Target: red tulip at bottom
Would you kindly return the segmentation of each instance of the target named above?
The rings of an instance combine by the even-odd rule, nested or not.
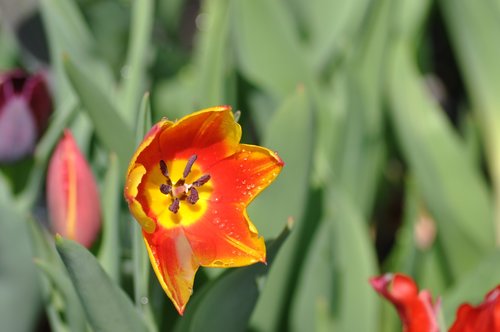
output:
[[[449,332],[500,332],[500,285],[499,285],[488,293],[482,303],[475,307],[467,303],[461,305],[457,311],[457,316],[456,320],[452,326]]]
[[[373,288],[381,295],[390,301],[396,308],[402,322],[404,332],[439,332],[436,313],[439,306],[439,300],[437,304],[433,304],[431,295],[427,290],[419,291],[417,286],[411,278],[405,275],[398,273],[394,274],[389,273],[378,277],[371,278],[370,282]]]
[[[75,240],[87,247],[91,246],[99,231],[101,222],[101,213],[98,189],[90,167],[77,145],[70,131],[66,129],[51,158],[48,170],[47,181],[47,189],[48,209],[52,230],[68,238]]]
[[[439,327],[437,323],[437,308],[440,304],[433,304],[431,296],[429,292],[425,290],[419,292],[416,284],[410,277],[399,273],[393,274],[389,273],[384,275],[371,278],[370,283],[376,291],[391,302],[397,310],[402,322],[404,332],[428,332],[439,331]],[[456,319],[449,331],[452,332],[500,332],[500,284],[497,287],[487,293],[483,302],[476,306],[465,303],[458,308]]]

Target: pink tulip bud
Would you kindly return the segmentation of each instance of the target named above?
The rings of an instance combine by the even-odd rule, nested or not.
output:
[[[73,239],[87,247],[91,246],[99,231],[101,222],[101,213],[98,189],[91,170],[69,130],[65,130],[64,134],[57,146],[50,161],[47,178],[47,194],[49,215],[53,231],[67,238]]]
[[[0,74],[0,162],[14,162],[24,157],[33,151],[37,140],[46,128],[49,117],[52,111],[52,102],[42,73],[30,76],[19,69]]]

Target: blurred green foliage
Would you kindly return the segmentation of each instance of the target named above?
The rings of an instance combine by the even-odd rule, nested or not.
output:
[[[381,301],[368,284],[369,277],[386,271],[399,271],[412,275],[421,288],[429,288],[435,296],[441,295],[445,321],[450,326],[459,302],[477,302],[499,281],[500,209],[500,49],[496,33],[500,31],[500,3],[496,0],[469,1],[465,0],[140,0],[42,0],[26,17],[39,14],[50,57],[47,63],[30,53],[30,38],[21,40],[16,33],[24,23],[5,20],[0,31],[0,69],[22,65],[29,69],[46,68],[50,73],[56,108],[50,125],[37,147],[32,161],[20,168],[0,165],[0,323],[4,331],[31,331],[49,324],[53,331],[180,330],[281,331],[400,331],[395,311]],[[277,239],[269,245],[270,255],[276,255],[272,264],[225,271],[203,269],[196,281],[195,292],[184,317],[178,317],[150,270],[139,230],[121,197],[125,170],[135,147],[152,123],[163,117],[175,119],[205,107],[227,104],[240,111],[245,143],[258,143],[278,151],[286,165],[277,181],[249,206],[249,215],[266,240]],[[43,190],[45,169],[53,147],[65,127],[70,127],[93,168],[101,188],[104,224],[100,241],[89,251],[68,240],[54,240],[40,223],[47,223]],[[290,218],[294,225],[289,238],[280,234]]]

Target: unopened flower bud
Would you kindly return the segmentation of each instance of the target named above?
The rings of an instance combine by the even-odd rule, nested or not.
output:
[[[38,138],[41,136],[47,125],[49,117],[52,111],[52,102],[42,73],[31,76],[19,70],[14,70],[0,75],[0,162],[14,162],[28,155],[33,151]]]
[[[78,242],[89,248],[97,236],[101,223],[101,213],[98,189],[90,167],[78,147],[70,131],[66,129],[51,158],[48,170],[47,181],[47,195],[49,216],[53,231]]]

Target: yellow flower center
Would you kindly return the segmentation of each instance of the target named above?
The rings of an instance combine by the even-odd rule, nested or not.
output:
[[[201,173],[203,172],[195,163],[197,156],[193,155],[187,160],[178,159],[168,162],[161,160],[158,167],[151,170],[147,188],[150,211],[157,216],[157,220],[160,225],[166,228],[172,228],[181,225],[186,226],[195,223],[203,215],[207,208],[209,198],[212,191],[212,186],[210,182],[210,175]]]

